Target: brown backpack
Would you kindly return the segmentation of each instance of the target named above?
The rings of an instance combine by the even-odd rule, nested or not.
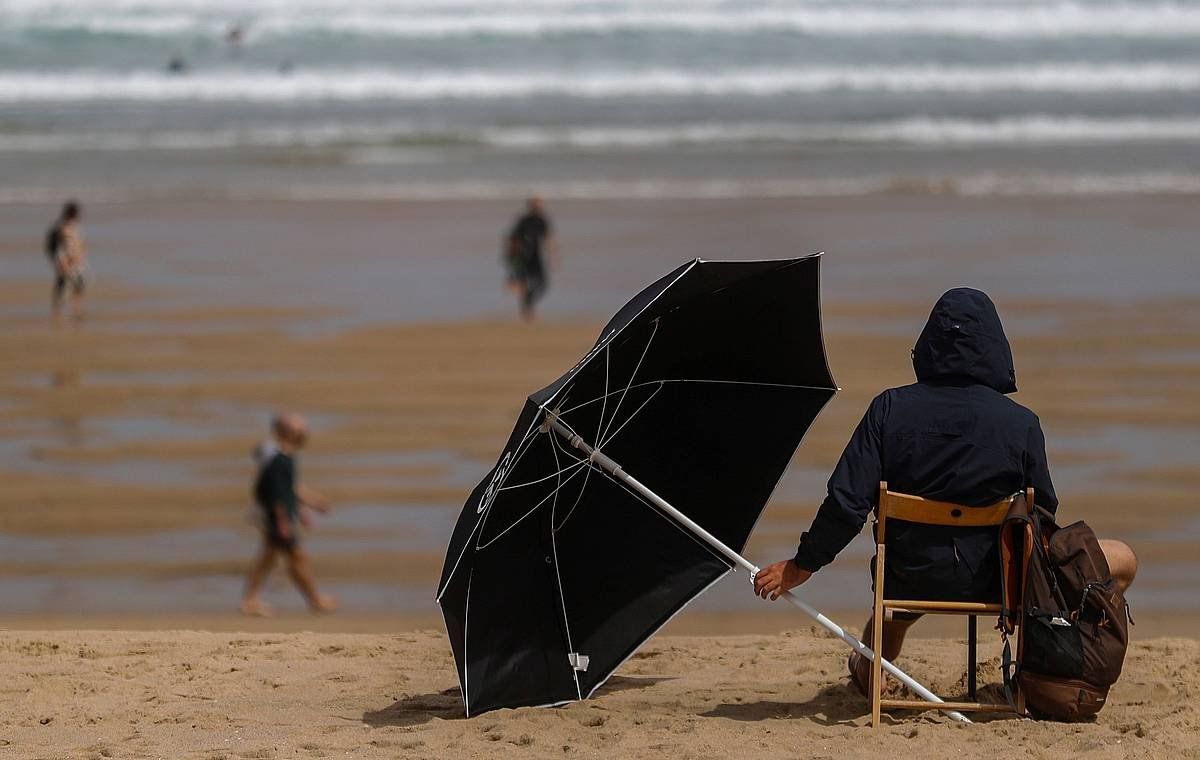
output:
[[[1000,546],[1003,571],[1003,610],[998,625],[1005,638],[1003,663],[1005,690],[1010,700],[1019,692],[1033,717],[1066,720],[1084,719],[1097,713],[1104,706],[1110,686],[1119,678],[1128,644],[1128,606],[1111,573],[1093,530],[1083,521],[1059,529],[1050,513],[1037,506],[1028,507],[1024,493],[1018,496],[1002,527]],[[1007,638],[1017,624],[1023,628],[1022,645],[1013,661]]]

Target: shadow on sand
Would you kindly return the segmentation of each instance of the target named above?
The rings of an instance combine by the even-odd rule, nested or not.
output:
[[[722,704],[703,714],[702,717],[718,717],[744,721],[759,721],[771,719],[790,718],[806,719],[825,725],[841,724],[857,720],[870,710],[861,695],[849,685],[835,684],[824,688],[813,698],[805,702],[760,701]]]
[[[457,687],[434,693],[408,696],[395,702],[390,706],[374,711],[368,711],[363,714],[363,722],[373,727],[403,727],[424,724],[433,719],[454,720],[466,718],[461,695]]]
[[[605,695],[627,690],[648,688],[662,682],[674,680],[674,676],[621,676],[613,675],[602,686],[595,691],[592,698],[598,698]]]
[[[383,709],[364,712],[362,721],[373,727],[404,727],[424,724],[433,719],[456,720],[466,718],[459,689],[453,688],[434,693],[408,696]],[[646,688],[672,678],[666,677],[636,676],[614,676],[595,692],[595,697],[627,690]]]
[[[773,719],[806,719],[825,726],[851,723],[858,725],[869,723],[870,706],[864,697],[849,684],[834,684],[824,688],[809,701],[796,703],[772,701],[765,701],[722,704],[703,714],[702,717],[719,717],[745,721],[759,721]],[[921,712],[914,710],[896,711],[882,714],[884,724],[897,724],[912,721]],[[969,716],[973,722],[985,723],[996,720],[1019,719],[1014,713],[977,713]],[[980,697],[988,701],[1003,701],[1003,696],[999,689],[993,694],[982,688]]]

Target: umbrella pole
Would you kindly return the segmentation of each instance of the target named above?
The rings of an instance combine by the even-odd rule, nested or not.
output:
[[[752,580],[760,569],[623,470],[616,462],[590,445],[564,425],[552,411],[546,411],[548,426],[587,456],[588,461],[599,467],[635,491],[678,522],[731,562],[748,571]],[[781,596],[813,619],[828,631],[846,643],[859,654],[871,660],[875,657],[872,650],[823,614],[788,590]],[[944,701],[889,661],[881,658],[881,667],[927,701],[936,702]],[[948,716],[957,721],[967,723],[972,722],[958,711],[944,710]]]

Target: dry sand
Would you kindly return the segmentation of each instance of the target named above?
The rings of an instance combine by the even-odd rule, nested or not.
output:
[[[842,678],[846,648],[841,643],[803,629],[770,636],[659,637],[642,649],[590,700],[557,708],[506,709],[464,719],[452,664],[441,632],[421,631],[398,635],[82,631],[0,632],[0,680],[5,708],[0,714],[0,756],[19,758],[171,758],[270,760],[276,758],[479,758],[503,756],[573,758],[772,758],[979,757],[1200,758],[1200,710],[1193,701],[1200,672],[1200,644],[1193,640],[1161,639],[1136,643],[1105,710],[1093,722],[1069,725],[993,716],[970,726],[955,725],[934,713],[894,715],[877,731],[864,718],[865,701]],[[924,639],[913,644],[902,663],[931,687],[952,695],[963,688],[958,656],[946,657],[951,642]],[[995,678],[995,658],[980,665],[981,678]]]

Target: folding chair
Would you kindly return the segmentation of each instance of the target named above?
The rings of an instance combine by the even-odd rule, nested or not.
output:
[[[962,602],[890,599],[884,597],[885,551],[886,530],[889,518],[929,525],[967,527],[1000,526],[1008,514],[1015,496],[984,507],[973,507],[925,499],[888,490],[886,480],[880,483],[876,528],[876,557],[874,565],[874,609],[871,647],[876,654],[882,652],[882,629],[885,620],[891,620],[895,612],[905,612],[967,616],[967,677],[968,701],[936,703],[924,700],[882,699],[882,669],[878,656],[873,660],[870,684],[872,726],[879,726],[882,710],[936,708],[963,711],[1013,711],[1025,715],[1024,698],[1018,693],[1015,706],[1007,703],[982,703],[977,701],[976,685],[977,631],[977,615],[1001,615],[1002,604]],[[1023,629],[1019,626],[1016,631],[1018,659],[1022,650]],[[1033,505],[1033,488],[1025,492],[1025,505]]]

